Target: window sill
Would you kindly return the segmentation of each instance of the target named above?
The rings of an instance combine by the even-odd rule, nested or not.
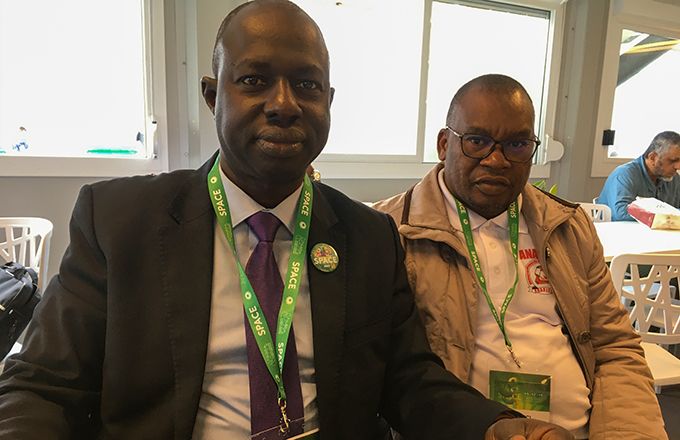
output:
[[[116,177],[165,172],[168,168],[167,158],[159,157],[151,159],[86,158],[23,157],[9,156],[2,155],[0,159],[0,176],[7,177]]]

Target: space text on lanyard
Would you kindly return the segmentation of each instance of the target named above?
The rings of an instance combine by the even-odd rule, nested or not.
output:
[[[511,342],[507,334],[504,323],[506,311],[514,295],[518,281],[518,253],[519,219],[517,201],[513,201],[508,208],[508,221],[511,251],[513,255],[515,268],[515,279],[513,285],[508,291],[500,309],[500,317],[488,293],[485,277],[482,271],[480,261],[474,243],[468,212],[464,205],[454,198],[461,225],[465,238],[466,244],[476,277],[492,314],[503,336],[506,347],[516,365],[521,369],[521,365],[513,350]]]
[[[299,287],[298,279],[304,265],[311,218],[313,190],[309,179],[305,174],[302,191],[297,206],[296,220],[286,278],[281,304],[278,316],[275,340],[276,347],[257,297],[238,258],[234,240],[231,216],[219,169],[219,155],[208,175],[208,189],[217,220],[234,254],[238,270],[243,303],[249,324],[264,362],[278,389],[278,403],[282,416],[280,429],[283,433],[289,431],[289,421],[286,411],[286,395],[282,375],[288,338],[293,319]]]

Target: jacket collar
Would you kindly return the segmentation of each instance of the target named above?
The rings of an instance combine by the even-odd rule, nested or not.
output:
[[[172,202],[169,208],[169,213],[178,225],[201,217],[212,211],[212,205],[208,196],[207,177],[210,170],[217,159],[218,152],[216,152],[198,169],[191,173],[184,186],[180,188],[175,198]]]
[[[461,225],[457,210],[455,199],[446,186],[444,179],[443,173],[440,169],[437,175],[438,185],[445,201],[445,206],[449,220],[452,225],[454,230],[458,231],[462,231]],[[489,222],[490,222],[503,229],[507,230],[509,226],[507,210],[491,219],[487,219],[473,210],[468,208],[467,210],[469,217],[471,230],[475,231]],[[525,234],[528,232],[522,215],[519,222],[519,232]],[[523,195],[518,196],[518,205],[521,212]]]
[[[191,437],[201,393],[206,358],[209,329],[214,247],[214,216],[208,192],[207,175],[216,158],[216,153],[198,170],[190,171],[168,208],[169,217],[160,227],[158,232],[159,254],[158,262],[162,279],[158,281],[163,293],[166,320],[175,379],[173,397],[175,439]]]
[[[407,225],[413,228],[422,228],[445,232],[454,233],[453,228],[448,218],[444,197],[440,190],[437,178],[439,172],[445,164],[439,163],[427,173],[425,177],[413,187],[409,206],[404,206],[405,218],[402,218],[402,225]]]
[[[545,243],[550,233],[560,225],[575,215],[576,211],[579,205],[562,199],[558,197],[543,191],[528,183],[527,183],[522,193],[523,199],[522,211],[530,234],[537,249]]]
[[[454,234],[454,229],[449,220],[446,208],[446,204],[438,183],[438,174],[445,164],[439,163],[413,188],[410,200],[406,198],[403,217],[399,230],[407,239],[417,239],[424,238],[444,242],[457,249],[462,249],[462,244]],[[544,243],[549,233],[566,220],[574,215],[578,204],[568,202],[550,194],[546,193],[527,183],[522,192],[522,204],[521,211],[526,222],[529,233],[535,241],[536,246]]]
[[[338,406],[338,397],[342,395],[340,380],[345,329],[347,286],[348,275],[347,271],[348,247],[344,226],[339,221],[332,205],[326,197],[323,184],[314,183],[314,191],[311,227],[308,240],[306,270],[308,274],[311,302],[315,373],[317,392],[317,404],[319,411],[319,420],[321,428],[333,426],[334,413]],[[322,243],[332,246],[337,252],[339,263],[335,271],[329,272],[322,272],[313,265],[310,255],[312,247]]]
[[[202,389],[207,351],[210,316],[214,243],[214,215],[207,188],[207,175],[217,157],[217,152],[199,169],[191,172],[169,207],[169,221],[159,229],[160,264],[162,277],[160,283],[163,291],[174,371],[174,419],[176,439],[191,437]],[[329,423],[324,414],[332,414],[336,403],[333,396],[340,395],[340,372],[344,327],[346,288],[347,276],[343,262],[347,255],[345,232],[333,208],[324,195],[323,184],[314,184],[314,195],[308,251],[317,243],[328,243],[337,250],[341,263],[335,272],[323,273],[314,268],[308,256],[307,266],[310,282],[318,405],[320,410],[322,426]]]

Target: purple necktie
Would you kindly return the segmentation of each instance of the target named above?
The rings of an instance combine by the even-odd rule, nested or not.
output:
[[[304,413],[294,332],[291,326],[285,358],[283,376],[287,402],[287,414],[290,421],[290,431],[286,434],[280,432],[281,414],[277,401],[278,394],[276,385],[268,370],[260,352],[247,319],[244,314],[248,359],[251,411],[251,439],[256,440],[278,440],[301,434],[303,430]],[[277,217],[267,212],[258,212],[245,220],[259,240],[246,265],[246,274],[256,295],[266,318],[272,337],[275,338],[278,314],[283,292],[283,284],[273,250],[273,243],[276,233],[281,223]]]

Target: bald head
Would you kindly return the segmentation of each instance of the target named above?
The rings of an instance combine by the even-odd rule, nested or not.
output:
[[[229,30],[233,22],[242,20],[251,15],[264,12],[273,11],[283,16],[288,21],[295,23],[302,22],[312,26],[303,28],[309,28],[321,42],[326,60],[328,63],[328,53],[323,36],[316,22],[303,10],[298,6],[290,1],[286,0],[252,0],[244,3],[232,10],[223,20],[217,33],[213,51],[212,64],[213,75],[217,76],[225,56],[226,41],[229,37]]]
[[[531,100],[526,91],[518,82],[507,76],[494,74],[481,76],[472,80],[459,89],[452,100],[447,118],[447,127],[439,131],[437,147],[439,159],[444,161],[444,180],[451,193],[468,208],[488,219],[494,218],[506,210],[522,191],[529,176],[532,156],[539,145],[534,132],[534,110]]]
[[[516,80],[508,76],[500,74],[489,74],[477,77],[464,84],[456,93],[452,99],[447,115],[447,124],[453,126],[455,123],[456,112],[463,97],[472,91],[480,91],[505,97],[512,101],[521,102],[526,99],[530,103],[533,113],[533,104],[529,95],[523,86]]]
[[[255,0],[237,8],[224,21],[219,31],[215,46],[213,67],[215,77],[202,77],[201,82],[203,96],[214,116],[221,151],[220,166],[227,177],[252,198],[265,207],[274,207],[301,185],[307,167],[321,152],[327,140],[330,128],[330,108],[334,90],[330,87],[328,53],[319,28],[310,17],[294,4],[284,0]]]

